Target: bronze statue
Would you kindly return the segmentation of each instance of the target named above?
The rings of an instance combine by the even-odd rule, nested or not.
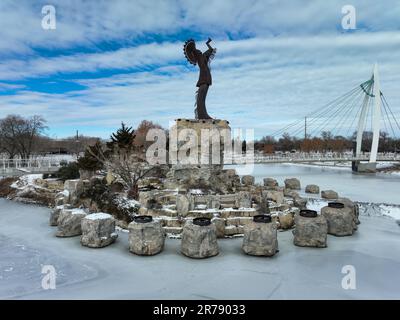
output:
[[[198,89],[196,96],[196,100],[195,119],[212,119],[208,114],[206,108],[205,102],[209,86],[212,84],[212,79],[209,65],[214,56],[216,52],[216,48],[212,48],[210,45],[211,40],[209,37],[206,43],[208,49],[203,54],[200,50],[196,49],[195,41],[192,39],[187,40],[184,45],[184,53],[187,59],[191,64],[196,65],[196,63],[199,67],[200,72],[198,81],[196,85]]]

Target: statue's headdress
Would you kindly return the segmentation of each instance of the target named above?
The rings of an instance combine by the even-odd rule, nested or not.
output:
[[[197,63],[197,61],[195,55],[196,46],[195,48],[195,41],[192,39],[190,39],[186,41],[183,47],[184,54],[187,59],[191,64],[196,65]]]

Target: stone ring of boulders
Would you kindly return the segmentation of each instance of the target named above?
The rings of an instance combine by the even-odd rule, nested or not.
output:
[[[357,204],[346,198],[339,198],[337,192],[330,190],[321,190],[321,198],[331,201],[317,213],[317,211],[307,209],[307,198],[302,198],[296,190],[301,190],[301,183],[297,178],[285,179],[285,187],[280,187],[275,179],[264,178],[264,186],[255,185],[254,176],[242,176],[242,189],[238,189],[234,194],[214,195],[209,196],[188,194],[166,195],[159,191],[144,192],[138,202],[142,207],[134,213],[139,213],[128,226],[129,234],[129,251],[138,255],[155,255],[163,250],[168,228],[181,231],[181,254],[193,258],[206,258],[218,255],[219,251],[217,238],[243,234],[242,250],[248,255],[261,256],[274,256],[278,251],[277,228],[284,230],[293,228],[293,241],[294,245],[304,247],[327,247],[327,234],[338,236],[350,236],[357,230],[359,211]],[[109,213],[90,213],[87,211],[100,211],[97,206],[92,207],[77,202],[79,192],[73,191],[84,187],[85,181],[71,180],[64,185],[65,191],[56,198],[55,207],[50,217],[49,224],[58,227],[57,237],[66,237],[81,236],[81,245],[93,248],[100,248],[112,244],[118,236],[115,230],[116,219]],[[170,215],[174,208],[164,211],[168,219],[160,218],[158,212],[163,210],[163,202],[158,200],[162,198],[169,206],[174,198],[177,217]],[[305,193],[320,193],[318,185],[306,185]],[[75,208],[78,206],[90,209]],[[220,211],[218,215],[214,214],[215,211]],[[204,208],[212,209],[206,212]]]
[[[293,241],[296,246],[309,247],[327,247],[327,234],[338,236],[351,235],[355,229],[354,215],[351,207],[339,202],[329,202],[327,206],[321,209],[321,216],[314,210],[304,209],[295,215],[295,228]],[[58,231],[56,235],[60,237],[69,237],[81,235],[81,245],[93,248],[101,248],[113,243],[117,237],[115,230],[115,220],[110,214],[104,213],[87,214],[83,209],[70,209],[67,205],[65,209],[56,207]],[[205,258],[214,256],[219,253],[215,224],[207,217],[195,218],[184,226],[182,234],[181,251],[184,255],[193,258]],[[271,215],[254,215],[253,221],[245,226],[242,248],[245,254],[259,256],[273,256],[278,252],[277,227],[272,221]],[[165,233],[159,221],[154,221],[152,216],[135,216],[129,226],[129,250],[138,255],[154,255],[162,251],[164,247]],[[54,226],[54,217],[50,216],[50,224]]]

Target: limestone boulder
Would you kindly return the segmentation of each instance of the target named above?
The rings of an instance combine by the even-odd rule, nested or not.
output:
[[[57,193],[55,197],[54,202],[55,207],[63,205],[68,203],[69,201],[69,195],[67,191],[64,191]]]
[[[262,192],[259,203],[258,204],[258,211],[262,214],[269,214],[270,212],[270,205],[268,200],[267,193],[264,191],[262,191]]]
[[[192,221],[188,221],[183,228],[181,236],[181,250],[182,254],[188,257],[200,259],[205,258],[211,257],[217,255],[219,251],[217,240],[217,233],[215,224],[211,223],[208,225],[197,225]]]
[[[136,218],[133,222],[130,223],[128,227],[129,231],[129,250],[133,253],[140,255],[144,255],[148,256],[157,254],[161,252],[164,247],[165,237],[165,233],[160,222],[147,218],[145,222]]]
[[[271,222],[267,223],[261,222],[252,222],[244,226],[244,234],[242,248],[245,253],[249,255],[262,256],[274,256],[278,249],[277,231],[277,227],[275,223]]]
[[[162,196],[161,192],[157,190],[153,190],[149,191],[143,191],[139,192],[139,197],[138,201],[141,206],[150,209],[159,209],[163,206],[162,205],[159,200]]]
[[[313,217],[302,216],[301,214],[296,214],[294,219],[295,225],[295,229],[293,230],[294,240],[293,239],[294,245],[304,247],[316,247],[323,248],[327,246],[327,239],[328,225],[326,220],[324,216],[320,215]]]
[[[320,190],[319,186],[314,184],[310,184],[306,186],[305,191],[306,193],[315,194],[319,194]]]
[[[250,186],[254,185],[255,181],[255,180],[254,176],[250,175],[245,175],[243,176],[242,176],[241,180],[242,184],[246,186]]]
[[[265,187],[267,187],[267,189],[273,189],[279,186],[278,183],[278,181],[272,178],[264,178],[263,181]]]
[[[215,225],[216,229],[216,234],[217,238],[224,238],[225,234],[225,228],[226,224],[225,219],[221,218],[218,218],[216,217],[211,220],[214,225]]]
[[[69,203],[74,204],[77,200],[78,199],[77,195],[77,191],[78,185],[80,181],[79,179],[74,179],[70,180],[66,180],[64,183],[64,191],[67,191],[63,193],[68,197],[65,201],[64,203]]]
[[[196,165],[183,165],[179,164],[175,166],[174,164],[166,176],[165,187],[169,189],[174,189],[179,188],[180,190],[185,189],[195,189],[212,190],[224,194],[228,192],[231,192],[237,183],[238,176],[236,175],[231,176],[232,171],[228,172],[221,170],[220,166],[204,165],[200,166]]]
[[[262,192],[265,193],[267,200],[270,200],[275,202],[279,205],[283,203],[284,201],[284,196],[283,192],[279,191],[275,191],[271,190],[271,191]]]
[[[68,205],[59,205],[55,207],[54,207],[50,214],[49,223],[50,226],[57,226],[58,224],[58,219],[61,213],[64,209],[68,209],[71,207]]]
[[[355,203],[349,199],[344,197],[341,197],[337,199],[337,202],[343,203],[345,207],[347,207],[351,209],[352,210],[354,225],[354,230],[357,230],[357,225],[360,224],[359,217],[359,208],[358,204]]]
[[[209,196],[207,200],[207,207],[211,209],[220,209],[221,207],[221,202],[220,197],[216,196]]]
[[[58,221],[58,230],[56,234],[57,237],[70,237],[77,236],[82,234],[81,223],[82,219],[88,214],[84,210],[80,209],[63,209],[59,215]]]
[[[321,191],[321,197],[325,199],[332,200],[338,199],[338,193],[332,190],[325,190]]]
[[[247,191],[241,191],[236,194],[235,205],[236,207],[241,208],[251,208],[252,202],[252,200],[251,193]]]
[[[291,198],[295,199],[293,198],[299,197],[299,193],[291,189],[284,188],[283,192],[285,197]]]
[[[88,247],[95,248],[99,248],[107,246],[114,242],[118,236],[115,230],[115,220],[110,214],[104,213],[94,213],[86,216],[82,219],[81,224],[82,233],[81,240],[81,244]]]
[[[189,198],[189,196],[180,194],[179,193],[176,197],[176,210],[178,214],[179,215],[186,216],[191,209],[191,202]]]
[[[294,224],[294,215],[291,213],[281,213],[278,215],[278,219],[279,223],[281,229],[285,230],[293,228]]]
[[[353,213],[351,208],[345,206],[341,203],[336,202],[330,203],[326,206],[321,209],[321,214],[326,218],[328,225],[328,233],[332,235],[339,236],[349,236],[353,234],[354,230],[354,218]]]
[[[293,200],[293,202],[294,206],[300,209],[305,209],[307,204],[307,199],[300,197],[295,197]]]
[[[295,178],[287,178],[289,179],[285,179],[284,184],[285,184],[285,188],[295,190],[300,190],[301,188],[300,182],[299,179]]]

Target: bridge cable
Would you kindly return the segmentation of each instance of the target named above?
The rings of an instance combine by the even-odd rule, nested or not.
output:
[[[316,134],[323,129],[325,129],[327,124],[337,117],[343,110],[345,110],[348,105],[348,103],[350,103],[359,96],[359,92],[356,92],[356,94],[350,97],[348,102],[347,100],[342,103],[344,104],[339,104],[337,109],[332,109],[332,111],[324,117],[324,120],[315,128],[311,131],[310,135]]]
[[[318,117],[321,115],[315,115],[308,123],[308,125],[315,124],[313,123],[318,123],[318,121],[322,121],[322,123],[317,127],[319,128],[323,127],[327,122],[333,118],[342,110],[343,110],[348,103],[348,101],[352,101],[359,93],[361,89],[357,88],[359,90],[355,90],[349,97],[346,97],[346,99],[342,101],[333,108],[332,108],[325,114],[322,115],[325,117]],[[314,129],[310,131],[310,136],[311,136],[318,131]],[[335,108],[338,107],[337,109]],[[298,133],[297,131],[296,134]]]
[[[323,108],[314,111],[307,115],[308,116],[312,116],[316,117],[323,114],[324,112],[330,108],[332,104],[336,103],[350,96],[355,92],[361,88],[358,86],[350,91],[335,99],[330,102],[322,107]],[[288,125],[281,129],[274,131],[269,135],[273,137],[283,133],[288,129],[296,125],[296,124],[303,123],[303,119],[294,122]]]

